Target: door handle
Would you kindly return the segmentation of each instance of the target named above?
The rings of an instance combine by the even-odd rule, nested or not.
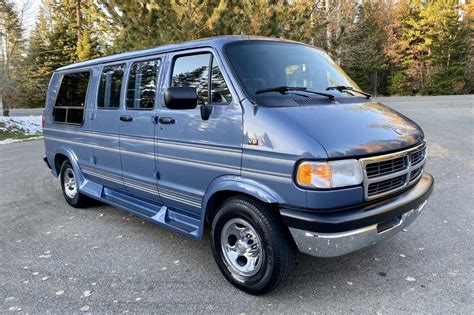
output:
[[[131,116],[126,115],[124,116],[120,116],[120,121],[126,122],[130,122],[133,121],[133,117]]]
[[[175,124],[175,122],[176,122],[174,118],[168,117],[159,117],[159,120],[158,120],[160,124]]]

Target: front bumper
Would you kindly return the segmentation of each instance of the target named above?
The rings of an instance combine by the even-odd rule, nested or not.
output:
[[[421,213],[433,188],[434,180],[432,176],[425,172],[417,184],[407,191],[390,199],[383,200],[363,206],[328,213],[314,212],[281,207],[280,212],[292,235],[300,251],[304,253],[319,257],[334,257],[343,255],[377,243],[398,233],[411,224]]]

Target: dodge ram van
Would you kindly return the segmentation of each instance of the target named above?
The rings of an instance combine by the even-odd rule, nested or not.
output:
[[[216,262],[224,277],[237,287],[251,294],[261,294],[273,290],[287,278],[294,265],[296,250],[318,257],[333,257],[346,254],[389,238],[407,227],[419,216],[432,191],[433,177],[424,170],[427,155],[423,132],[415,122],[372,99],[353,82],[323,50],[297,42],[270,38],[242,36],[224,36],[104,57],[71,65],[55,70],[49,86],[44,114],[45,161],[54,176],[59,177],[64,197],[71,207],[83,207],[93,198],[195,239],[201,239],[207,222],[210,226],[212,251]]]

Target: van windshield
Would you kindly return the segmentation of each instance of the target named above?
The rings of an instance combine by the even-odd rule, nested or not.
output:
[[[272,41],[242,41],[229,44],[224,48],[235,73],[246,91],[248,96],[255,100],[257,91],[279,87],[300,87],[312,91],[322,92],[336,96],[345,96],[356,95],[350,91],[334,90],[325,90],[330,87],[341,86],[351,87],[356,90],[361,90],[325,52],[306,45]],[[267,94],[271,95],[282,94],[276,91]]]

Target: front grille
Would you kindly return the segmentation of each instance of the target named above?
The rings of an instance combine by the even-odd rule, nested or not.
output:
[[[402,175],[397,177],[382,181],[369,184],[368,189],[368,196],[372,196],[387,192],[404,186],[406,181],[406,175]]]
[[[426,150],[424,146],[418,150],[414,152],[410,153],[410,160],[412,165],[416,165],[422,161],[424,159]]]
[[[371,200],[385,196],[396,192],[414,183],[416,179],[421,176],[426,158],[426,148],[424,143],[416,147],[402,151],[384,155],[366,158],[360,160],[364,170],[364,179],[363,183],[365,199]]]
[[[422,172],[423,171],[423,167],[421,167],[419,168],[414,170],[410,173],[410,177],[409,181],[411,182],[417,178]]]
[[[372,178],[389,174],[395,173],[402,170],[406,168],[408,164],[406,155],[405,157],[401,157],[389,160],[368,164],[366,167],[367,177]]]

